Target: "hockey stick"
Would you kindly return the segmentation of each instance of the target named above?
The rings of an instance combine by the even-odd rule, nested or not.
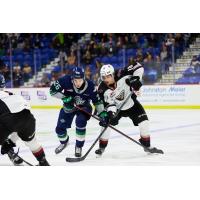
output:
[[[137,141],[127,135],[114,127],[113,126],[109,124],[108,127],[109,127],[122,135],[132,141],[140,146],[146,151],[151,153],[155,153],[154,150],[147,147],[143,145]],[[99,121],[101,120],[95,115],[89,113],[83,109],[78,106],[75,107],[80,110],[94,118]],[[163,154],[165,153],[161,150],[160,149],[157,153]]]
[[[67,157],[66,160],[68,162],[79,162],[84,160],[93,148],[103,134],[105,132],[109,125],[108,126],[103,129],[103,130],[99,135],[91,146],[88,150],[84,155],[85,156],[83,156],[79,158],[71,158]],[[115,117],[117,116],[122,108],[131,96],[133,93],[132,91],[127,97],[126,99],[122,104],[115,115]],[[81,111],[82,111],[91,116],[94,117],[94,116],[100,121],[95,115],[89,113],[83,109],[82,110],[79,106],[75,105],[75,107]]]

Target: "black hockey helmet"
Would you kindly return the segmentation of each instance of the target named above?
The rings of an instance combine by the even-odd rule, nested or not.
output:
[[[74,67],[72,73],[72,79],[85,79],[85,76],[84,69],[80,67]]]

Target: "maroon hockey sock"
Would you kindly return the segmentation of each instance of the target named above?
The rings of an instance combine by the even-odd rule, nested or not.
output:
[[[141,144],[145,146],[146,147],[150,147],[150,137],[141,137],[139,140]]]
[[[35,157],[38,161],[40,161],[45,158],[45,154],[43,149],[42,146],[39,150],[38,148],[38,151],[32,152]]]
[[[104,140],[100,139],[99,142],[99,147],[102,148],[106,148],[108,143],[108,140]]]

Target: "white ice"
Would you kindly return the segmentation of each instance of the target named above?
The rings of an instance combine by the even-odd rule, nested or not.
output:
[[[168,110],[163,109],[159,110],[146,110],[150,120],[150,130],[152,142],[152,146],[160,148],[164,151],[164,155],[150,155],[144,152],[142,148],[118,133],[112,130],[108,146],[104,154],[101,158],[96,158],[94,151],[98,146],[98,143],[84,161],[75,163],[67,163],[65,160],[66,157],[74,157],[75,131],[75,127],[73,122],[72,128],[68,131],[70,138],[70,144],[63,152],[58,155],[55,155],[54,151],[59,143],[55,131],[54,132],[56,124],[59,110],[31,110],[37,121],[37,137],[44,148],[47,158],[51,165],[66,166],[75,166],[79,165],[83,166],[104,165],[118,166],[121,165],[127,166],[129,165],[133,166],[140,165],[146,166],[159,165],[200,165],[200,110]],[[100,130],[98,123],[95,119],[91,119],[88,123],[86,141],[83,151],[83,155],[98,135]],[[137,140],[139,139],[139,132],[138,127],[134,127],[128,118],[122,118],[117,128]],[[18,145],[20,148],[19,154],[25,159],[33,164],[37,164],[37,162],[27,147],[19,140]],[[12,165],[7,156],[0,156],[0,165]]]

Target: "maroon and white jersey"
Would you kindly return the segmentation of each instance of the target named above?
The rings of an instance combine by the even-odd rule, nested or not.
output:
[[[144,70],[141,64],[137,62],[132,65],[128,66],[123,69],[116,70],[114,74],[114,78],[116,82],[116,88],[114,89],[109,88],[103,81],[100,84],[98,88],[98,92],[100,97],[103,101],[104,102],[104,106],[108,108],[107,111],[111,111],[116,112],[116,111],[121,105],[125,100],[127,97],[131,92],[130,86],[128,82],[129,79],[134,76],[138,76],[140,79],[141,81]],[[121,110],[126,110],[130,108],[134,105],[134,102],[132,98],[129,98],[129,99],[126,103]]]
[[[0,114],[7,113],[16,113],[21,111],[25,109],[29,109],[30,111],[30,105],[22,96],[13,94],[5,91],[0,91]]]

